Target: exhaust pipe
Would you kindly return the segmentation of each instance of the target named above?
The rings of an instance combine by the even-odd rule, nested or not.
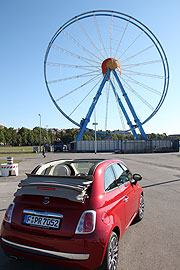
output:
[[[15,255],[11,255],[9,254],[8,256],[10,259],[15,261],[20,260],[24,260],[24,257],[17,256]]]
[[[17,256],[13,255],[9,255],[9,258],[12,260],[18,260],[19,258]]]

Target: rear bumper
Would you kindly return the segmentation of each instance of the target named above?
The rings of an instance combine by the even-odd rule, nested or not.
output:
[[[9,247],[12,248],[26,252],[43,256],[53,257],[56,258],[79,261],[83,261],[88,259],[90,255],[88,254],[66,253],[57,251],[42,249],[30,246],[28,246],[24,245],[9,241],[3,238],[1,238],[1,240],[4,245]]]
[[[51,237],[46,235],[38,234],[32,234],[24,232],[19,230],[13,229],[13,226],[4,223],[2,227],[0,238],[0,244],[6,255],[21,258],[27,258],[31,260],[36,260],[40,261],[44,263],[54,264],[59,266],[63,266],[76,268],[81,269],[95,269],[101,265],[103,259],[106,243],[107,235],[105,230],[95,232],[91,234],[82,236],[83,235],[75,235],[72,237]]]

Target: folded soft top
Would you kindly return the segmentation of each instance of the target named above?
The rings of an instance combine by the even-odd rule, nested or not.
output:
[[[68,199],[69,200],[79,202],[84,202],[88,195],[87,192],[88,187],[92,184],[93,180],[93,176],[85,176],[81,177],[77,176],[65,176],[37,175],[27,174],[27,178],[26,179],[21,181],[18,186],[21,188],[19,189],[18,189],[14,195],[16,196],[27,195],[34,195],[49,196]]]

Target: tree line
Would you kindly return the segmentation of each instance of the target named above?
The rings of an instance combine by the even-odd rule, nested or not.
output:
[[[49,143],[52,144],[58,138],[60,138],[63,142],[65,144],[69,142],[74,139],[76,133],[75,130],[71,129],[67,130],[61,132],[56,129],[49,129],[41,128],[41,132],[40,129],[40,127],[36,127],[32,129],[33,130],[24,127],[17,129],[4,127],[0,127],[0,143],[1,145],[22,146],[32,146],[39,145],[40,141],[40,133],[41,133],[41,144]]]
[[[40,141],[40,127],[36,127],[32,129],[33,130],[24,127],[17,129],[4,127],[0,127],[0,144],[2,145],[21,146],[32,146],[39,145]],[[63,143],[66,144],[71,143],[69,142],[75,141],[78,134],[78,130],[76,129],[66,129],[59,131],[61,130],[55,129],[49,129],[41,128],[41,144],[49,143],[52,144],[58,138],[60,138]],[[106,135],[108,136],[103,137],[102,134],[97,133],[97,140],[113,139],[116,140],[132,140],[134,139],[132,135],[128,134],[127,135],[123,134],[116,134],[110,135],[110,130]],[[147,135],[148,139],[160,139],[171,138],[165,134],[158,134],[152,133]],[[85,140],[94,140],[94,133],[89,132],[84,134],[82,139]]]

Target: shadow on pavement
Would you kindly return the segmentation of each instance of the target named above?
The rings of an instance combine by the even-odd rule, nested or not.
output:
[[[179,182],[180,180],[180,179],[176,179],[178,180],[172,180],[164,182],[157,183],[149,185],[143,186],[142,187],[143,189],[152,187],[157,186],[164,185],[172,183]]]
[[[4,253],[0,247],[0,270],[25,270],[23,269],[30,270],[50,270],[48,269],[55,270],[79,270],[75,268],[68,268],[46,264],[34,261],[24,260],[13,260],[7,257]]]

